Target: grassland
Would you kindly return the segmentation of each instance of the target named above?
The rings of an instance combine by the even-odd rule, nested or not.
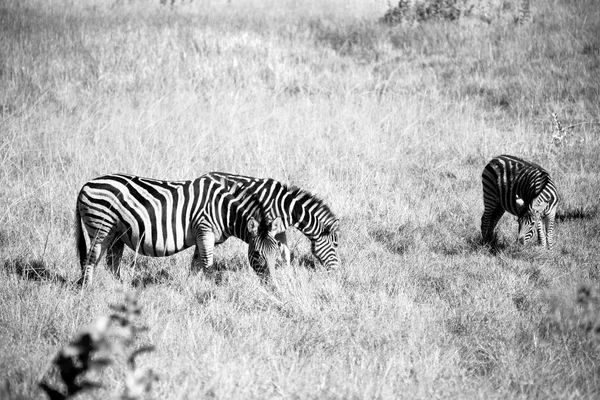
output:
[[[155,344],[156,351],[140,358],[140,365],[153,368],[160,376],[149,397],[159,399],[260,399],[529,398],[598,398],[600,394],[600,220],[597,212],[600,199],[600,9],[594,0],[541,0],[532,5],[533,22],[515,26],[510,7],[492,9],[491,22],[476,18],[388,27],[377,22],[387,8],[383,3],[354,1],[199,1],[168,7],[149,2],[3,0],[0,7],[0,381],[9,383],[13,394],[44,398],[35,385],[60,347],[120,299],[119,289],[138,289],[147,331],[139,344]],[[116,282],[102,266],[94,286],[83,293],[71,285],[80,275],[73,238],[74,203],[81,184],[98,175],[117,171],[164,179],[189,179],[214,170],[275,178],[310,190],[324,199],[341,220],[341,270],[328,272],[313,263],[306,238],[292,233],[293,267],[278,269],[273,286],[262,286],[245,261],[245,245],[232,238],[217,250],[219,271],[212,277],[188,275],[191,250],[167,259],[138,258],[128,251],[125,282]],[[550,170],[562,194],[556,248],[551,254],[534,246],[515,246],[516,219],[505,215],[498,229],[498,253],[480,245],[481,170],[490,158],[503,152],[536,161]],[[117,363],[99,376],[106,388],[89,393],[88,398],[105,398],[122,390],[122,370]],[[553,144],[552,111],[569,127],[561,146]]]

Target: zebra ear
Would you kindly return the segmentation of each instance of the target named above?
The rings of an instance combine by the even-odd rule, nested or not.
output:
[[[275,235],[280,233],[285,232],[285,227],[284,225],[281,217],[277,217],[270,223],[269,232]]]
[[[254,236],[255,236],[258,234],[259,224],[257,220],[253,217],[250,217],[248,220],[247,224],[247,228],[250,234]]]

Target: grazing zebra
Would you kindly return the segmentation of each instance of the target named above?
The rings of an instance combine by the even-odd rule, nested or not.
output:
[[[280,218],[267,221],[265,211],[260,202],[253,196],[248,195],[237,185],[229,189],[212,179],[203,177],[190,181],[163,181],[122,174],[113,174],[99,177],[86,183],[79,193],[76,206],[76,238],[82,272],[81,283],[86,284],[91,283],[94,269],[106,250],[108,267],[116,277],[120,278],[119,266],[125,244],[140,255],[156,257],[169,256],[195,245],[196,251],[192,263],[192,270],[205,269],[212,267],[214,246],[223,242],[231,235],[249,243],[248,254],[250,265],[262,278],[266,278],[273,267],[280,244],[273,237],[284,229]],[[84,228],[89,238],[89,252],[84,235]]]
[[[308,192],[293,186],[288,186],[272,179],[264,179],[219,172],[212,172],[205,175],[217,181],[226,181],[232,184],[240,185],[251,194],[257,197],[271,215],[281,216],[283,225],[283,231],[276,235],[276,239],[281,243],[284,256],[289,265],[289,253],[285,231],[288,227],[293,226],[302,232],[311,242],[311,249],[314,256],[328,269],[339,269],[338,242],[338,235],[339,221],[325,203],[320,199]]]
[[[558,194],[554,183],[547,172],[540,166],[512,156],[503,155],[493,159],[487,164],[482,173],[484,212],[481,221],[481,230],[484,242],[491,242],[495,227],[505,211],[518,216],[518,241],[525,244],[532,238],[535,226],[537,226],[538,240],[540,244],[552,249],[554,242],[554,224],[558,201]]]

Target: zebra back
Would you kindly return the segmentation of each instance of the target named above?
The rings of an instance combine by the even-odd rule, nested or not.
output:
[[[531,240],[534,235],[534,231],[537,227],[538,242],[551,250],[554,242],[554,222],[559,199],[556,187],[547,171],[538,165],[513,156],[502,155],[492,159],[485,167],[482,174],[484,209],[481,220],[481,231],[484,242],[492,242],[495,227],[504,213],[506,211],[518,217],[518,225],[517,242],[526,243]]]
[[[491,160],[484,169],[482,175],[482,179],[484,190],[484,201],[488,202],[491,201],[499,202],[504,209],[512,214],[517,216],[526,211],[528,205],[545,190],[550,187],[554,190],[554,184],[546,170],[537,164],[520,159],[520,158],[508,155],[501,155]]]
[[[253,216],[258,221],[266,221],[265,209],[255,196],[251,195],[240,186],[223,186],[211,179],[201,177],[191,181],[168,181],[146,178],[124,174],[112,174],[99,177],[85,184],[80,191],[78,199],[79,208],[86,210],[81,216],[101,231],[106,221],[115,221],[124,225],[123,241],[142,255],[155,256],[166,256],[171,255],[196,244],[195,230],[203,223],[208,225],[215,231],[216,243],[221,243],[229,237],[234,236],[248,243],[252,238],[246,222]]]
[[[273,179],[267,178],[257,178],[220,172],[212,172],[204,175],[225,185],[239,184],[249,193],[255,196],[265,208],[265,212],[270,216],[281,216],[285,228],[295,227],[312,240],[337,229],[337,219],[327,204],[321,199],[309,192],[294,186],[289,186]]]

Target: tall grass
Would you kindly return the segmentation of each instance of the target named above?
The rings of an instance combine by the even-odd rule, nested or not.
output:
[[[351,1],[179,2],[172,8],[148,1],[41,2],[30,0],[2,2],[0,10],[0,265],[0,382],[7,381],[13,393],[37,397],[39,374],[80,329],[108,311],[108,303],[117,303],[117,288],[136,286],[155,351],[142,359],[140,368],[151,366],[160,377],[150,395],[159,398],[538,398],[597,397],[599,390],[597,331],[598,264],[598,121],[600,11],[593,0],[531,2],[531,22],[521,25],[505,18],[435,21],[391,27],[377,22],[387,9],[384,3]],[[217,249],[218,272],[214,277],[188,276],[190,252],[164,259],[145,259],[126,251],[126,282],[118,283],[100,267],[99,283],[83,294],[70,286],[79,275],[72,236],[73,208],[80,185],[99,174],[118,171],[165,179],[189,179],[214,170],[277,178],[319,194],[341,219],[341,271],[326,272],[311,259],[308,240],[296,233],[291,233],[292,267],[277,270],[273,287],[261,285],[244,262],[245,245],[232,239]],[[555,252],[515,245],[516,221],[506,215],[498,226],[500,252],[494,255],[480,245],[481,170],[490,158],[504,152],[537,162],[549,170],[562,193]],[[552,112],[567,126],[570,140],[557,147]],[[110,367],[101,374],[105,386],[118,385],[120,374]],[[101,399],[107,392],[89,393]]]

